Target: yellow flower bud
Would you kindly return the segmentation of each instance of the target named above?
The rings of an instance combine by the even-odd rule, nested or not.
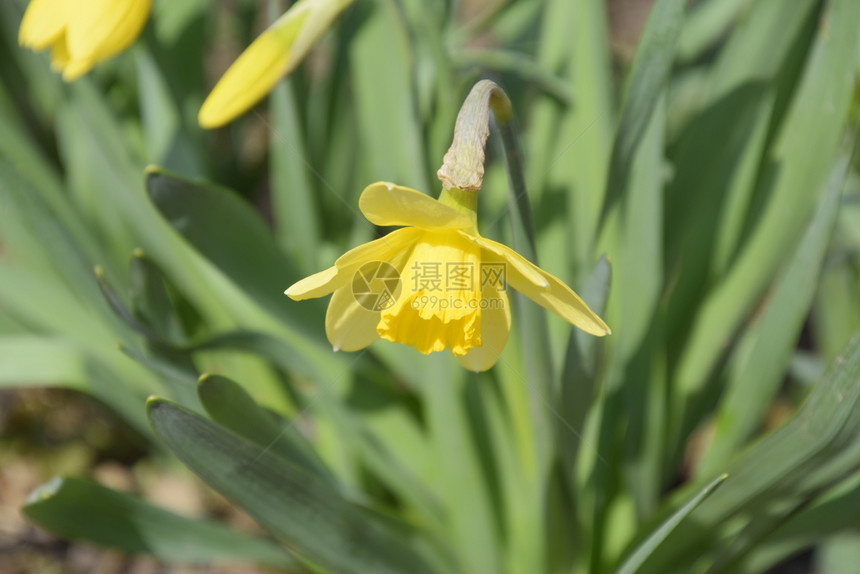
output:
[[[127,48],[139,35],[150,13],[152,0],[31,0],[22,20],[19,32],[19,43],[36,51],[51,49],[51,68],[62,73],[64,80],[71,81],[86,73],[98,63],[115,55]]]
[[[300,0],[256,39],[239,57],[221,78],[203,104],[198,115],[199,124],[205,128],[216,128],[228,123],[249,109],[272,90],[277,83],[300,63],[310,48],[329,26],[336,16],[354,0]]]

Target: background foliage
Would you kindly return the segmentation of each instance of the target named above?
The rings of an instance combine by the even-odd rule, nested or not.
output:
[[[268,536],[250,535],[209,520],[187,518],[79,476],[58,477],[36,490],[22,509],[28,519],[53,533],[179,563],[237,560],[302,571],[369,572],[762,572],[810,546],[820,571],[849,572],[860,553],[860,337],[860,215],[860,182],[855,149],[860,118],[860,3],[853,0],[762,0],[655,1],[631,61],[610,50],[606,5],[598,0],[501,0],[486,3],[361,0],[345,12],[303,65],[260,106],[225,129],[206,133],[196,125],[196,111],[214,80],[280,7],[249,2],[156,1],[150,23],[133,49],[70,85],[49,71],[45,57],[16,47],[23,1],[0,5],[0,386],[62,386],[95,396],[137,431],[158,464],[172,465],[168,451],[266,529]],[[515,332],[497,367],[482,375],[466,374],[446,353],[427,357],[384,341],[359,354],[333,353],[323,334],[324,301],[289,302],[281,292],[297,279],[329,265],[340,252],[380,234],[354,209],[362,187],[381,178],[436,194],[435,172],[448,145],[458,107],[473,82],[492,77],[510,94],[520,128],[540,264],[576,288],[613,328],[613,336],[599,341],[515,298]],[[526,248],[513,234],[504,164],[492,143],[478,221],[484,235]]]

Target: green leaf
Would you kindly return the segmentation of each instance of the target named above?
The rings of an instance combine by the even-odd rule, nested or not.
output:
[[[20,110],[6,92],[5,87],[0,82],[0,125],[4,125],[4,136],[0,141],[0,156],[14,165],[21,174],[31,182],[35,192],[40,194],[67,224],[76,220],[76,213],[71,212],[68,201],[62,192],[62,182],[56,168],[34,142],[36,135],[25,124]],[[76,232],[83,231],[79,221],[77,221]]]
[[[13,335],[0,335],[0,363],[3,367],[0,371],[0,387],[47,386],[59,386],[82,389],[87,387],[87,358],[82,352],[63,340],[28,334],[17,334]]]
[[[373,382],[363,378],[366,363],[360,362],[361,355],[350,362],[337,363],[333,360],[344,355],[339,354],[330,361],[339,371],[330,378],[318,378],[326,384],[320,384],[310,396],[307,408],[309,414],[322,415],[332,424],[337,432],[335,439],[339,447],[355,455],[393,492],[422,512],[423,517],[435,526],[441,521],[440,503],[436,496],[428,490],[426,472],[435,467],[428,453],[422,432],[414,419],[401,409],[388,408],[357,412],[350,405],[368,401],[371,405],[380,401],[379,393],[374,393]],[[188,350],[236,350],[254,353],[287,370],[303,358],[294,356],[297,351],[279,339],[263,333],[247,331],[235,331],[222,334]],[[354,376],[360,377],[353,387],[351,381]]]
[[[747,220],[749,233],[727,275],[711,292],[701,307],[678,364],[675,377],[681,392],[689,397],[697,393],[708,379],[733,333],[752,309],[776,271],[797,243],[810,219],[839,150],[853,90],[853,76],[850,70],[860,39],[852,23],[860,19],[860,4],[851,0],[836,0],[829,3],[824,17],[826,25],[821,26],[800,85],[774,143],[770,158],[759,178],[763,203],[755,220]]]
[[[147,176],[147,187],[153,203],[174,229],[219,271],[211,281],[219,289],[220,305],[229,309],[239,323],[277,334],[282,346],[290,349],[289,356],[299,358],[298,364],[293,363],[290,368],[303,374],[313,373],[318,380],[334,385],[342,378],[348,360],[332,355],[330,346],[325,339],[322,305],[318,302],[291,302],[283,294],[283,290],[299,278],[291,264],[279,249],[259,215],[244,201],[228,190],[171,176],[151,167]],[[270,377],[249,380],[247,384],[263,389],[271,401],[282,391],[282,385]],[[166,269],[163,260],[159,259],[159,264]],[[177,271],[170,269],[172,279]]]
[[[103,100],[104,96],[93,84],[92,78],[84,77],[69,87],[69,96],[63,99],[57,115],[56,133],[58,150],[63,163],[68,193],[88,225],[90,234],[96,238],[111,257],[124,258],[136,247],[135,225],[125,225],[126,217],[139,196],[139,172],[143,163],[133,143],[119,127],[120,122],[115,113]]]
[[[53,199],[47,192],[40,193],[18,168],[5,157],[0,156],[0,210],[4,221],[0,234],[4,243],[12,254],[22,261],[27,261],[29,268],[52,276],[57,285],[63,285],[72,296],[97,311],[110,326],[111,317],[93,284],[91,272],[93,263],[103,253],[93,248],[94,240],[81,227],[81,221],[77,219],[73,208],[67,204],[62,196]]]
[[[528,386],[531,407],[544,414],[534,419],[536,443],[542,463],[548,468],[551,434],[548,412],[545,397],[555,393],[558,385],[554,370],[546,312],[535,305],[520,293],[515,292],[510,295],[517,321],[526,375],[533,384]],[[513,248],[524,254],[528,260],[538,264],[538,258],[531,204],[525,181],[525,174],[516,122],[511,118],[504,122],[496,121],[504,148],[508,180],[508,200]]]
[[[683,62],[688,62],[697,58],[719,41],[726,33],[742,12],[750,4],[750,0],[707,0],[695,4],[689,13],[680,37],[678,41],[678,59]]]
[[[815,564],[818,572],[849,572],[860,563],[860,536],[855,532],[848,530],[845,533],[831,537],[822,543],[817,550]]]
[[[324,381],[330,391],[337,395],[345,395],[348,391],[348,377],[346,376],[354,365],[347,361],[343,355],[336,355],[329,358],[328,368],[318,368],[301,349],[296,348],[282,339],[267,333],[243,329],[224,332],[190,345],[184,349],[191,352],[208,351],[221,351],[230,350],[250,353],[263,357],[288,372],[312,373],[317,381]]]
[[[667,519],[642,542],[637,547],[620,566],[616,571],[617,574],[632,574],[636,573],[656,548],[662,544],[671,532],[705,500],[715,492],[720,485],[728,478],[728,474],[723,474],[712,481],[690,500],[675,512]]]
[[[369,164],[367,173],[371,181],[384,180],[427,191],[429,183],[426,163],[414,98],[411,50],[403,21],[394,2],[386,1],[356,7],[361,9],[368,8],[369,12],[350,44],[350,60],[354,94],[361,133],[363,154]]]
[[[529,406],[526,399],[513,406],[499,385],[503,382],[492,378],[490,374],[498,374],[498,370],[472,377],[467,382],[466,394],[473,413],[479,409],[480,417],[473,417],[477,424],[486,427],[488,448],[479,442],[480,458],[491,463],[485,470],[492,500],[496,502],[494,489],[498,488],[499,520],[503,531],[501,564],[511,572],[527,572],[539,570],[538,564],[544,561],[547,549],[558,536],[559,532],[551,532],[553,524],[548,522],[543,504],[553,504],[546,496],[546,490],[538,475],[532,446],[527,443],[532,439],[528,421],[517,420],[517,414],[528,416]],[[509,364],[504,373],[511,376],[511,389],[519,393],[516,398],[527,397],[526,384]],[[565,548],[570,549],[569,540],[564,540]]]
[[[857,295],[857,266],[843,265],[825,266],[813,312],[813,330],[817,349],[826,360],[831,360],[838,354],[839,349],[856,329],[860,327],[860,299]],[[833,251],[838,253],[838,247]]]
[[[200,400],[206,411],[214,422],[297,465],[321,478],[330,480],[331,476],[306,439],[296,427],[294,421],[284,421],[272,413],[260,407],[254,400],[240,385],[223,376],[205,374],[200,379],[197,389]]]
[[[57,477],[33,490],[22,509],[25,516],[40,527],[68,540],[80,540],[118,549],[127,553],[149,553],[164,561],[182,563],[204,563],[224,561],[252,561],[283,568],[295,567],[299,564],[270,542],[233,531],[221,524],[184,517],[154,506],[131,495],[112,490],[90,480],[73,477]]]
[[[827,492],[810,506],[801,510],[778,525],[763,539],[758,542],[740,562],[732,565],[732,574],[757,574],[768,571],[786,559],[816,545],[841,532],[851,531],[857,527],[860,514],[860,488],[858,475]],[[820,570],[824,572],[840,572],[839,570]],[[840,571],[849,572],[849,568]]]
[[[117,291],[109,284],[104,275],[104,270],[100,267],[95,267],[96,280],[100,290],[106,301],[111,309],[116,315],[128,328],[142,335],[151,341],[162,342],[161,337],[131,312],[127,303],[122,299]]]
[[[0,303],[17,320],[31,330],[48,334],[46,338],[22,339],[11,342],[10,365],[16,363],[12,360],[32,359],[19,366],[10,366],[9,372],[14,375],[17,370],[34,374],[42,372],[44,376],[59,376],[53,383],[45,378],[41,383],[45,385],[81,382],[88,382],[91,392],[120,412],[130,422],[140,428],[146,428],[138,401],[160,388],[155,380],[145,371],[117,352],[114,338],[102,323],[61,285],[37,276],[27,270],[0,262]],[[71,366],[69,352],[78,352],[83,357],[92,357],[93,361],[84,362],[86,377],[79,377],[81,370],[69,370],[64,377],[59,370],[52,369],[44,362],[54,360],[58,361],[57,367]],[[115,385],[116,376],[122,376],[127,383],[123,386]]]
[[[773,108],[773,91],[768,84],[751,83],[743,85],[707,107],[689,123],[679,137],[675,156],[676,174],[667,189],[667,221],[671,223],[666,229],[667,265],[675,279],[667,312],[667,331],[671,341],[680,341],[675,346],[681,347],[690,324],[712,278],[724,274],[736,250],[745,217],[751,203]]]
[[[326,568],[343,573],[386,572],[397,573],[406,571],[418,573],[435,571],[410,544],[404,534],[409,530],[402,525],[396,530],[346,502],[329,484],[303,469],[174,404],[154,397],[147,404],[149,416],[154,429],[171,450],[192,470],[227,498],[244,509],[279,540],[300,555]]]
[[[147,171],[146,184],[150,198],[163,217],[190,243],[228,277],[274,314],[289,318],[284,310],[289,308],[292,313],[309,311],[309,307],[286,307],[283,290],[300,277],[297,271],[277,247],[271,234],[258,214],[241,198],[227,189],[200,182],[195,182],[174,176],[151,166]]]
[[[626,190],[631,173],[634,156],[646,131],[659,98],[666,85],[675,55],[675,46],[679,36],[684,15],[685,0],[658,0],[653,6],[637,49],[629,76],[626,96],[611,156],[609,176],[600,219],[601,227],[617,202]]]
[[[768,300],[766,310],[758,317],[758,322],[746,332],[729,364],[727,387],[718,412],[715,436],[697,471],[699,477],[710,476],[721,469],[730,458],[760,426],[768,408],[779,390],[815,293],[820,273],[836,218],[843,178],[848,161],[846,156],[834,170],[832,176],[836,181],[830,183],[794,257]]]
[[[270,160],[272,207],[278,243],[291,255],[292,260],[297,262],[300,269],[307,272],[316,272],[320,234],[320,227],[315,198],[315,191],[308,174],[310,170],[300,121],[301,113],[298,108],[291,80],[284,80],[275,87],[270,97],[272,122],[270,140]]]
[[[860,333],[859,331],[835,361],[796,414],[784,425],[766,436],[746,450],[725,469],[732,479],[700,507],[695,525],[675,532],[660,551],[652,555],[644,572],[665,572],[673,565],[685,564],[709,551],[717,549],[726,541],[715,535],[720,525],[731,518],[741,515],[774,522],[767,511],[791,506],[796,507],[816,497],[823,489],[848,476],[860,466],[860,384]]]
[[[667,191],[667,220],[673,223],[667,229],[669,269],[677,275],[669,303],[667,328],[671,348],[681,348],[689,335],[688,330],[707,287],[727,273],[741,242],[745,223],[759,182],[761,163],[771,132],[779,119],[774,111],[779,73],[790,65],[789,55],[805,47],[815,1],[797,2],[797,9],[787,13],[773,3],[755,3],[743,24],[737,27],[719,55],[716,65],[707,73],[700,112],[685,128],[674,145],[672,160],[678,171]],[[699,9],[706,10],[708,6],[726,2],[709,2]]]
[[[142,49],[135,52],[142,127],[147,149],[147,161],[154,163],[190,176],[199,176],[203,172],[197,148],[192,147],[188,132],[183,129],[181,114],[172,98],[171,89],[167,79],[150,52]]]
[[[535,186],[566,190],[567,215],[560,218],[565,236],[572,243],[566,258],[546,234],[542,234],[545,239],[539,242],[539,252],[563,259],[555,269],[559,272],[572,264],[573,277],[578,280],[590,271],[594,256],[593,250],[600,211],[604,198],[616,119],[616,99],[612,89],[612,73],[605,2],[598,0],[579,1],[556,0],[547,4],[541,37],[541,60],[547,67],[564,75],[574,93],[574,106],[548,113],[546,107],[558,108],[551,102],[536,102],[532,112],[534,117],[529,149],[529,174],[536,205],[544,203],[540,194],[545,192]],[[544,186],[540,179],[549,174],[548,184]]]
[[[472,414],[464,398],[467,385],[476,384],[472,377],[466,377],[463,369],[448,357],[438,355],[426,358],[429,363],[422,386],[428,427],[432,440],[434,460],[447,460],[434,475],[436,491],[445,495],[440,497],[450,521],[448,536],[457,553],[462,571],[478,574],[499,572],[501,568],[501,548],[497,523],[490,493],[490,480],[492,469],[483,468],[475,440]],[[446,453],[457,453],[453,457]],[[543,557],[535,556],[539,561]]]
[[[766,571],[784,559],[844,530],[856,527],[860,513],[860,473],[856,474],[819,496],[814,502],[779,525],[756,547],[751,549],[748,555],[735,567],[738,574],[754,574]]]
[[[61,122],[58,132],[60,148],[68,147],[81,154],[75,157],[82,163],[73,170],[83,170],[83,177],[98,174],[85,188],[86,198],[76,194],[77,205],[89,216],[89,235],[102,243],[106,252],[115,254],[117,259],[124,262],[135,248],[142,246],[150,257],[154,258],[181,290],[213,324],[218,325],[230,320],[231,315],[252,316],[253,312],[240,302],[233,302],[235,289],[210,269],[206,262],[173,232],[147,199],[141,180],[144,164],[135,151],[120,122],[100,92],[92,86],[87,78],[82,78],[70,86],[67,115],[73,116],[67,130]],[[91,208],[113,212],[112,218],[103,227],[92,214]],[[115,279],[108,261],[96,260],[104,266],[109,278]],[[74,173],[70,173],[70,188],[75,189],[77,185]],[[134,238],[126,242],[127,234]]]
[[[181,41],[184,34],[188,34],[190,27],[205,14],[210,7],[206,0],[190,0],[186,2],[176,3],[169,0],[156,0],[153,4],[153,23],[156,35],[160,42],[171,47],[174,42]],[[188,65],[179,68],[187,71],[193,65],[179,61]],[[193,71],[202,74],[202,71],[195,70]],[[177,54],[177,59],[181,55]]]
[[[595,386],[597,382],[598,339],[574,327],[570,331],[562,378],[559,414],[557,449],[566,467],[573,474],[577,456],[582,444],[586,418],[590,407],[595,404]],[[605,256],[599,259],[592,272],[586,280],[580,295],[593,311],[599,315],[603,314],[610,291],[612,269],[608,260]]]
[[[594,465],[592,479],[596,490],[593,517],[592,569],[599,568],[614,539],[619,540],[619,529],[611,527],[611,511],[625,508],[625,498],[632,496],[639,516],[651,514],[659,494],[665,408],[663,404],[665,378],[660,371],[662,347],[659,332],[662,326],[657,311],[663,284],[663,153],[665,124],[665,93],[684,16],[685,1],[677,0],[658,0],[652,7],[629,72],[622,111],[610,158],[608,179],[596,231],[600,245],[615,263],[615,280],[607,309],[607,322],[615,333],[607,342],[611,359],[606,377],[606,397],[601,415],[598,448],[604,457],[617,450],[625,454],[624,464],[620,466],[603,461]],[[634,492],[615,494],[615,474],[624,471]],[[630,425],[623,436],[619,431],[622,424]]]
[[[836,357],[853,332],[860,328],[860,298],[858,294],[857,280],[860,263],[856,254],[860,252],[860,173],[855,169],[848,172],[845,192],[831,246],[832,257],[838,264],[826,265],[823,271],[812,315],[812,331],[818,353],[826,363]],[[860,137],[855,142],[855,158],[860,147]]]
[[[594,472],[594,465],[604,464],[602,456],[597,452],[597,442],[594,424],[587,426],[588,421],[597,421],[604,407],[599,385],[602,380],[598,362],[605,342],[574,327],[570,329],[561,381],[556,429],[556,448],[559,458],[559,464],[566,476],[558,479],[567,487],[575,515],[569,525],[561,532],[555,531],[548,534],[560,550],[556,552],[561,560],[566,552],[584,562],[586,553],[589,549],[583,538],[593,529],[585,524],[592,521],[595,500],[583,501],[576,494],[584,489],[591,489],[579,477],[592,472],[594,477],[600,472]],[[584,283],[580,294],[594,312],[603,316],[610,293],[612,278],[612,266],[604,255],[598,261]],[[585,461],[584,455],[588,458],[589,468]]]
[[[91,232],[122,261],[126,261],[129,253],[140,246],[154,259],[205,319],[208,329],[234,329],[238,322],[277,332],[285,330],[282,323],[265,312],[229,279],[175,233],[148,201],[140,176],[143,171],[142,150],[136,147],[137,140],[129,137],[129,133],[113,108],[86,77],[69,86],[70,96],[67,100],[60,132],[62,148],[67,150],[76,171],[69,174],[70,184],[80,205],[88,213]],[[257,396],[262,397],[275,408],[286,408],[281,385],[270,372],[258,368],[248,378]],[[231,365],[242,363],[242,369],[254,368],[253,364],[241,357],[230,357],[221,363]],[[135,351],[138,344],[123,341],[123,345]],[[191,386],[186,388],[196,402],[195,388]],[[115,377],[124,382],[132,380],[128,375]],[[121,355],[116,355],[130,365],[135,366]],[[121,329],[120,334],[129,335],[128,329]]]
[[[563,104],[568,105],[573,101],[573,95],[570,86],[561,78],[549,73],[526,55],[512,50],[490,49],[462,49],[452,55],[453,63],[462,68],[478,67],[490,70],[497,73],[511,73],[521,81],[532,85]]]
[[[743,17],[720,53],[713,75],[711,90],[709,96],[711,102],[718,101],[745,84],[776,81],[781,68],[785,66],[794,45],[802,41],[803,28],[816,16],[816,9],[822,4],[817,0],[797,0],[791,12],[786,12],[782,6],[767,2],[752,2],[748,12]],[[736,0],[708,3],[724,5],[718,9],[729,11],[732,7],[728,5]],[[694,21],[699,17],[690,15]],[[716,21],[709,24],[716,25]]]
[[[175,309],[171,296],[171,291],[175,293],[175,288],[164,275],[159,266],[153,261],[141,250],[135,250],[130,264],[129,275],[131,294],[132,313],[162,339],[174,344],[181,345],[187,342],[186,330],[179,310]]]
[[[173,397],[188,406],[197,405],[196,397],[188,383],[194,381],[197,371],[188,353],[173,348],[160,333],[155,332],[145,320],[131,310],[126,302],[121,300],[117,293],[106,281],[101,269],[96,267],[96,276],[99,287],[112,310],[130,329],[142,335],[145,339],[144,346],[147,352],[146,354],[131,348],[120,345],[120,349],[127,355],[152,371],[164,375],[162,379],[171,391]]]
[[[613,475],[620,470],[625,473],[638,516],[643,518],[654,513],[660,493],[666,419],[665,376],[663,372],[662,320],[658,308],[663,287],[663,214],[661,206],[663,191],[663,158],[665,119],[665,97],[661,97],[654,108],[645,133],[632,158],[632,164],[627,169],[629,177],[606,224],[604,239],[608,256],[614,263],[614,284],[609,296],[606,319],[613,332],[605,342],[609,359],[604,383],[606,398],[600,420],[601,426],[598,449],[605,456],[616,449],[624,455],[623,465],[596,463],[592,479],[597,494],[593,522],[598,532],[593,560],[600,559],[606,549],[601,538],[605,533],[607,545],[613,538],[620,541],[618,529],[607,523],[612,508],[621,509],[620,499],[614,500]]]
[[[406,0],[400,3],[407,22],[411,46],[414,51],[415,88],[418,112],[425,129],[424,143],[432,168],[435,161],[440,161],[451,142],[451,127],[455,122],[461,95],[459,91],[459,79],[452,60],[457,57],[449,49],[452,22],[448,12],[450,7],[442,3],[429,3],[422,0]]]
[[[646,132],[628,167],[630,177],[618,202],[619,210],[611,215],[607,229],[613,230],[613,237],[607,240],[607,254],[615,265],[616,280],[607,305],[607,321],[615,333],[610,340],[614,350],[613,361],[624,366],[646,341],[655,324],[657,309],[663,286],[663,213],[661,207],[663,188],[663,159],[665,112],[665,101],[661,98],[653,113]]]
[[[50,69],[46,54],[37,54],[16,44],[18,32],[26,4],[16,0],[0,4],[0,38],[4,39],[4,56],[0,71],[11,93],[15,98],[19,116],[28,117],[39,116],[40,128],[45,128],[45,124],[51,121],[51,114],[63,93],[61,77]]]

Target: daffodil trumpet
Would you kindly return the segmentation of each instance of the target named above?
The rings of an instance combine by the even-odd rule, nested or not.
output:
[[[50,49],[52,69],[62,72],[64,80],[71,81],[90,71],[96,64],[113,56],[126,49],[137,38],[148,18],[151,8],[151,0],[31,0],[24,14],[19,31],[19,44],[37,51]]]

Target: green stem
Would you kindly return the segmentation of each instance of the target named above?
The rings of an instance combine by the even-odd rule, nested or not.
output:
[[[451,56],[452,61],[460,68],[465,69],[476,67],[487,69],[497,72],[516,74],[524,81],[534,86],[564,106],[571,106],[574,99],[574,93],[567,81],[555,75],[546,68],[536,64],[535,60],[524,54],[513,50],[464,48],[455,52]]]
[[[532,413],[538,457],[543,471],[549,470],[553,422],[552,405],[559,395],[550,352],[548,324],[545,313],[519,293],[512,293],[511,297],[516,301],[517,322],[520,333]],[[526,191],[524,174],[515,125],[510,121],[497,123],[504,146],[509,182],[509,205],[515,216],[510,217],[514,248],[537,265],[537,253],[530,205]]]
[[[490,111],[492,111],[503,143],[509,180],[510,208],[516,215],[511,218],[514,246],[533,262],[537,263],[537,252],[520,146],[510,100],[499,86],[488,80],[482,80],[474,86],[464,102],[457,117],[453,141],[437,174],[444,188],[439,200],[456,207],[462,207],[466,201],[472,207],[483,182],[486,140],[490,129]],[[558,396],[557,381],[553,373],[546,316],[541,310],[522,300],[518,294],[512,294],[517,300],[518,327],[521,335],[527,379],[523,382],[528,388],[537,455],[541,470],[546,472],[551,461],[552,419],[552,404]]]
[[[519,243],[518,249],[525,252],[525,256],[534,263],[538,264],[536,243],[533,224],[532,212],[526,186],[525,177],[516,126],[511,116],[507,121],[496,121],[504,148],[509,184],[509,196],[510,208],[515,211],[517,217],[512,220],[515,247]],[[517,233],[524,235],[525,241],[518,240]],[[515,224],[514,219],[518,221],[520,225]]]

